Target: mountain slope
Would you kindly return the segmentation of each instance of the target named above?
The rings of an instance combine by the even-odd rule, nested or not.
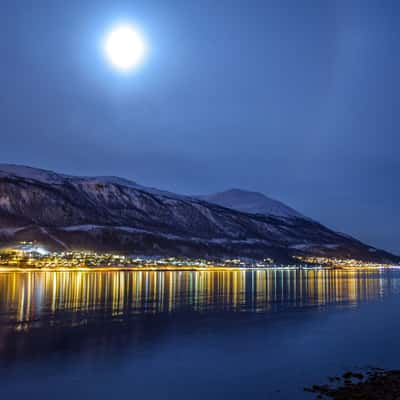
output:
[[[301,218],[305,217],[295,210],[276,200],[270,198],[260,193],[242,190],[240,189],[232,189],[206,196],[200,196],[200,198],[211,203],[217,204],[221,206],[248,213],[270,215],[279,217],[294,218],[294,217]]]
[[[75,177],[32,168],[0,164],[0,241],[7,242],[19,240],[37,240],[54,249],[67,248],[125,251],[130,253],[199,256],[213,258],[232,256],[259,258],[271,257],[277,260],[287,261],[295,254],[324,254],[376,260],[393,260],[394,256],[363,244],[354,239],[334,232],[315,222],[300,216],[295,213],[284,217],[271,214],[250,214],[224,207],[202,200],[147,188],[130,181],[112,177]]]

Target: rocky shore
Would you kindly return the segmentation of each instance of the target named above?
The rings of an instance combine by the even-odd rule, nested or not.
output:
[[[345,372],[342,376],[330,377],[328,384],[318,385],[314,385],[310,388],[306,388],[303,390],[316,394],[318,399],[349,400],[400,400],[400,370],[384,370],[377,368],[371,368],[366,371],[360,372]]]

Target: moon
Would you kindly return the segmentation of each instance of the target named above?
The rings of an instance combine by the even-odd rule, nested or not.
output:
[[[108,60],[116,69],[127,72],[136,68],[142,61],[145,54],[146,48],[144,40],[139,33],[132,25],[126,24],[122,25],[118,25],[107,34],[105,39],[104,48],[105,55]]]

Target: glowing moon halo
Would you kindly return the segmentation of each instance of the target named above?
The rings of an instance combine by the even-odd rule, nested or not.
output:
[[[112,30],[106,37],[104,45],[104,49],[106,57],[115,68],[124,71],[130,71],[139,65],[143,58],[146,50],[144,41],[138,32],[130,25],[119,25]]]

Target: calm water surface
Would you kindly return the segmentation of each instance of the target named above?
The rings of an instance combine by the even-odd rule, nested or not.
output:
[[[372,365],[390,368],[400,368],[400,271],[320,271],[259,270],[255,271],[133,272],[54,272],[0,273],[0,397],[14,399],[91,399],[137,398],[142,399],[240,399],[247,398],[270,399],[309,399],[314,397],[302,391],[304,386],[325,382],[327,377],[355,367]]]

